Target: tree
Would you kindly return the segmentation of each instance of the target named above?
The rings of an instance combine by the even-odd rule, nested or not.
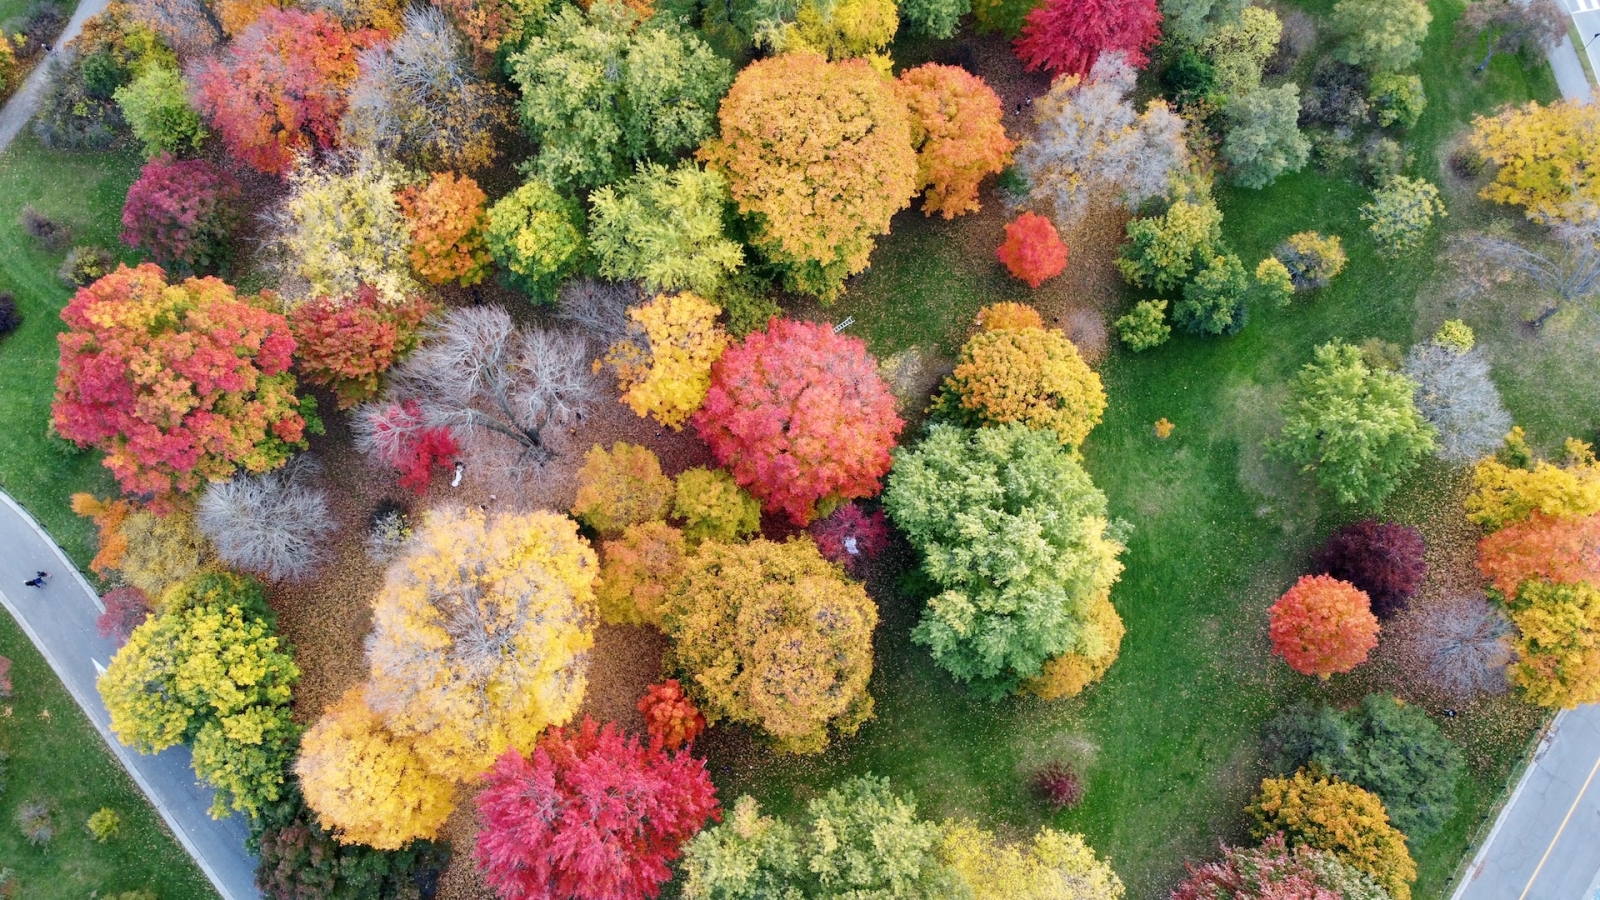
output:
[[[104,578],[112,570],[119,568],[128,549],[128,542],[123,530],[124,523],[135,508],[129,501],[120,499],[101,500],[86,492],[73,493],[69,501],[71,510],[77,515],[91,519],[97,530],[97,553],[90,563],[90,570]]]
[[[1479,542],[1479,569],[1503,598],[1515,598],[1519,584],[1531,578],[1540,578],[1560,584],[1600,583],[1600,515],[1555,518],[1534,511],[1528,518],[1494,532]]]
[[[1417,411],[1413,398],[1415,383],[1402,374],[1368,367],[1357,348],[1337,341],[1316,347],[1313,362],[1305,364],[1291,382],[1282,439],[1274,445],[1276,451],[1315,474],[1318,483],[1343,504],[1377,508],[1415,466],[1419,456],[1435,448],[1435,430]]]
[[[585,250],[582,215],[576,203],[562,196],[547,182],[534,177],[489,207],[484,234],[491,256],[504,270],[504,278],[540,303],[551,299],[559,283],[576,268]]]
[[[1188,863],[1188,877],[1172,892],[1171,900],[1269,900],[1292,897],[1296,900],[1381,900],[1389,896],[1368,874],[1347,865],[1331,854],[1302,844],[1290,848],[1283,833],[1271,833],[1258,848],[1224,847],[1222,860],[1197,867]]]
[[[780,753],[817,754],[825,748],[831,732],[849,736],[872,715],[873,700],[866,690],[872,667],[871,637],[878,620],[877,609],[860,584],[846,579],[840,569],[823,559],[808,537],[778,544],[760,538],[745,544],[705,543],[684,562],[680,577],[662,604],[662,627],[672,642],[666,668],[681,677],[709,723],[727,720],[757,727],[768,735]]]
[[[1377,123],[1382,127],[1398,126],[1409,130],[1416,125],[1426,107],[1427,100],[1421,77],[1415,74],[1379,73],[1371,78],[1368,104],[1373,110]]]
[[[761,813],[757,801],[746,795],[738,798],[726,822],[702,831],[684,847],[682,896],[687,900],[756,900],[769,897],[797,898],[806,896],[798,883],[806,871],[802,858],[801,831],[791,824]]]
[[[1406,836],[1390,825],[1381,800],[1376,795],[1335,778],[1312,775],[1302,770],[1290,778],[1267,777],[1249,811],[1257,819],[1256,834],[1261,837],[1282,831],[1292,846],[1305,846],[1332,853],[1342,861],[1374,877],[1395,900],[1410,900],[1410,886],[1417,876],[1416,866],[1406,846]]]
[[[1307,765],[1377,794],[1395,827],[1414,839],[1435,834],[1455,812],[1456,787],[1466,768],[1462,752],[1443,735],[1423,709],[1386,694],[1369,694],[1355,710],[1343,713],[1325,706],[1299,708],[1273,722],[1270,740],[1278,749],[1275,769],[1286,775]]]
[[[170,587],[206,570],[215,563],[215,553],[208,540],[198,531],[193,514],[180,506],[159,516],[148,510],[133,510],[119,529],[126,548],[117,567],[123,581],[145,592],[154,601],[158,601]]]
[[[258,475],[237,475],[227,481],[208,484],[197,506],[197,525],[215,547],[219,560],[232,567],[259,574],[276,581],[299,581],[311,576],[326,558],[327,548],[324,541],[336,526],[328,511],[326,492],[315,483],[321,467],[310,457],[301,456],[280,469]]]
[[[431,321],[424,331],[420,347],[390,372],[391,397],[418,404],[414,427],[420,429],[446,428],[479,461],[515,474],[528,463],[541,464],[554,457],[559,431],[580,419],[598,393],[586,341],[565,333],[541,329],[519,329],[504,310],[496,306],[458,309]]]
[[[342,843],[360,843],[382,850],[400,850],[416,839],[430,840],[436,836],[453,809],[454,782],[429,770],[423,760],[406,741],[397,739],[368,704],[364,684],[349,689],[304,735],[294,768],[308,804],[316,813],[318,823]]]
[[[665,520],[674,495],[674,483],[663,474],[658,458],[648,448],[618,441],[608,452],[597,445],[591,447],[577,476],[579,487],[572,509],[574,517],[602,534],[614,536],[630,525]]]
[[[1176,42],[1188,44],[1197,44],[1217,28],[1238,21],[1247,0],[1160,0],[1160,10],[1163,16],[1162,25],[1164,33]]]
[[[1531,461],[1524,466],[1508,465],[1493,457],[1480,461],[1473,471],[1474,492],[1464,501],[1469,520],[1493,531],[1526,519],[1535,512],[1554,518],[1587,516],[1600,512],[1600,468],[1589,445],[1568,440],[1566,465],[1558,466],[1545,460]],[[1508,444],[1521,444],[1521,429],[1516,427],[1508,437]]]
[[[428,488],[434,468],[449,469],[460,454],[459,445],[449,426],[427,425],[420,401],[413,400],[367,404],[358,408],[351,421],[355,448],[378,458],[380,462],[400,472],[400,485],[420,492]]]
[[[1227,127],[1221,153],[1231,166],[1234,180],[1243,187],[1259,189],[1269,185],[1284,173],[1299,171],[1309,159],[1310,142],[1298,129],[1300,102],[1298,85],[1291,82],[1272,88],[1259,87],[1233,97],[1225,107]]]
[[[1167,324],[1165,312],[1168,304],[1166,300],[1145,300],[1137,303],[1129,313],[1117,319],[1114,324],[1123,343],[1132,351],[1139,352],[1159,346],[1169,339],[1172,328]]]
[[[117,89],[114,96],[133,135],[144,145],[146,158],[154,158],[163,154],[179,154],[197,151],[208,135],[198,115],[189,102],[189,85],[174,67],[153,66],[129,84]]]
[[[943,386],[946,394],[938,406],[982,425],[1022,424],[1031,429],[1051,431],[1063,446],[1077,449],[1102,418],[1107,402],[1099,376],[1088,367],[1071,341],[1059,330],[1038,328],[1012,329],[982,330],[963,345],[958,364]]]
[[[550,0],[433,0],[433,5],[441,9],[472,46],[476,61],[481,69],[488,69],[503,48],[509,53],[522,45],[548,18],[554,3]]]
[[[333,389],[341,408],[348,408],[376,396],[382,375],[416,346],[422,322],[435,310],[427,298],[415,297],[398,304],[385,304],[375,290],[363,284],[351,297],[319,297],[299,304],[289,312],[290,329],[295,338],[298,369],[305,381]]]
[[[653,744],[657,742],[666,749],[675,750],[691,743],[706,727],[705,720],[676,679],[667,679],[661,683],[649,685],[645,695],[636,706],[646,721],[647,732]]]
[[[825,559],[840,565],[855,577],[864,577],[865,564],[882,552],[888,544],[889,534],[886,518],[881,509],[867,514],[858,503],[842,504],[828,516],[813,523],[808,529]]]
[[[1275,249],[1274,256],[1287,268],[1297,292],[1313,290],[1323,287],[1344,269],[1347,259],[1338,236],[1323,236],[1313,230],[1292,235]]]
[[[102,638],[114,641],[119,648],[125,644],[132,632],[148,618],[153,609],[148,594],[136,587],[126,586],[113,589],[100,597],[103,610],[96,620],[97,632]]]
[[[1495,54],[1500,53],[1534,56],[1557,45],[1568,32],[1569,14],[1554,0],[1531,0],[1527,4],[1510,0],[1472,0],[1456,25],[1461,36],[1487,36],[1486,55],[1473,71],[1480,73],[1486,69]]]
[[[773,319],[766,332],[755,332],[724,352],[712,367],[710,390],[693,423],[720,463],[770,511],[784,511],[795,524],[806,525],[816,516],[816,503],[827,498],[849,499],[874,495],[890,463],[889,452],[903,425],[890,392],[861,341],[836,334],[825,324]]]
[[[1424,556],[1425,546],[1421,532],[1414,527],[1368,519],[1336,530],[1316,556],[1313,570],[1350,584],[1368,595],[1373,613],[1381,620],[1389,619],[1405,609],[1411,597],[1422,584],[1428,569]]]
[[[438,9],[413,6],[404,12],[403,27],[389,42],[368,48],[360,55],[360,75],[349,90],[348,109],[342,121],[343,139],[351,146],[373,149],[408,166],[436,172],[444,170],[478,171],[491,165],[498,155],[496,134],[510,124],[505,93],[475,73],[459,37]]]
[[[379,33],[367,30],[350,32],[326,12],[268,8],[217,57],[197,64],[193,72],[198,104],[234,156],[266,174],[283,175],[294,167],[297,155],[308,150],[324,151],[334,148],[346,105],[346,93],[359,75],[357,57],[362,50],[377,43]]]
[[[1342,39],[1335,49],[1336,58],[1353,65],[1362,66],[1373,72],[1396,72],[1408,68],[1421,57],[1421,44],[1426,35],[1432,16],[1427,4],[1421,0],[1390,2],[1386,0],[1338,0],[1331,13],[1329,26]]]
[[[267,900],[314,900],[319,897],[372,899],[386,897],[405,897],[418,880],[443,863],[441,848],[426,841],[414,841],[403,850],[381,851],[362,844],[342,844],[318,825],[316,815],[297,797],[274,811],[259,830],[256,885]]]
[[[1079,835],[1042,827],[1029,844],[1001,844],[993,834],[965,821],[945,822],[937,853],[942,862],[971,889],[973,900],[1015,900],[1019,898],[1069,896],[1078,900],[1121,900],[1125,895],[1123,884],[1107,862],[1100,860]]]
[[[1054,226],[1048,219],[1033,212],[1025,212],[1005,226],[1006,239],[997,250],[997,256],[1011,274],[1036,289],[1045,281],[1058,275],[1065,269],[1068,257],[1068,248],[1061,240]]]
[[[922,570],[941,592],[930,598],[912,638],[930,649],[939,665],[986,696],[1000,697],[1041,672],[1046,662],[1069,652],[1102,652],[1102,634],[1091,640],[1085,626],[1096,598],[1108,591],[1123,569],[1117,558],[1123,548],[1115,533],[1108,533],[1106,501],[1082,467],[1051,433],[1033,431],[1017,424],[970,430],[940,424],[913,450],[898,450],[883,502],[888,515],[922,556]]]
[[[672,873],[667,864],[678,857],[681,846],[709,821],[720,821],[720,808],[704,762],[684,752],[667,753],[655,745],[641,746],[635,738],[625,738],[613,723],[600,728],[587,716],[580,731],[570,735],[558,728],[546,733],[527,757],[510,748],[498,759],[475,803],[485,826],[478,834],[475,857],[487,883],[503,896],[538,900],[605,900],[654,897]]]
[[[1552,242],[1528,243],[1497,234],[1476,234],[1467,236],[1466,245],[1487,268],[1482,277],[1489,283],[1501,283],[1508,274],[1524,282],[1546,297],[1548,305],[1529,321],[1533,328],[1541,328],[1553,315],[1573,306],[1593,317],[1600,317],[1591,300],[1600,286],[1600,217],[1586,212],[1575,222],[1557,221],[1551,228]]]
[[[1261,7],[1245,6],[1239,13],[1238,20],[1217,26],[1199,42],[1197,48],[1204,59],[1211,63],[1214,73],[1214,88],[1226,106],[1231,106],[1234,100],[1259,90],[1264,66],[1278,50],[1282,33],[1282,23],[1272,11]]]
[[[899,14],[903,23],[911,33],[939,40],[948,39],[954,35],[961,18],[971,11],[971,0],[905,0],[899,4]]]
[[[58,338],[62,354],[51,421],[58,434],[82,446],[94,446],[106,452],[103,462],[129,494],[163,494],[193,490],[205,480],[221,480],[240,470],[258,473],[280,466],[295,449],[303,449],[305,426],[289,365],[295,345],[285,318],[237,296],[233,288],[216,279],[192,279],[170,286],[160,268],[146,263],[132,270],[124,267],[77,293],[61,314],[69,330]]]
[[[890,0],[844,0],[834,3],[800,0],[795,4],[784,7],[755,7],[756,22],[753,37],[756,45],[778,53],[813,53],[834,61],[862,57],[880,71],[889,69],[887,49],[899,26],[898,4]]]
[[[603,362],[616,370],[622,401],[641,417],[653,415],[657,421],[677,431],[701,407],[710,389],[712,367],[729,344],[727,333],[716,321],[721,309],[693,294],[659,295],[654,300],[627,310],[631,324],[627,337],[611,346]]]
[[[1045,70],[1053,76],[1089,74],[1103,54],[1121,52],[1127,65],[1142,69],[1148,61],[1144,52],[1159,41],[1161,17],[1155,0],[1089,0],[1082,2],[1067,0],[1046,0],[1027,15],[1014,49],[1029,71]]]
[[[257,581],[229,573],[203,573],[177,585],[163,596],[160,612],[135,629],[97,683],[119,741],[146,754],[183,743],[192,744],[195,774],[218,790],[210,811],[214,818],[224,818],[232,808],[257,817],[265,805],[279,798],[297,730],[290,717],[289,700],[300,671],[274,634],[275,618]]]
[[[367,700],[396,736],[409,741],[430,771],[459,782],[483,773],[507,747],[529,746],[547,725],[564,723],[575,712],[584,691],[596,557],[569,519],[546,512],[500,515],[490,520],[477,511],[441,507],[430,512],[390,571],[373,607],[373,631],[366,644],[370,668]]]
[[[148,252],[159,264],[179,273],[215,272],[225,263],[228,240],[235,222],[240,189],[236,181],[205,160],[178,161],[166,156],[158,156],[145,163],[137,180],[130,186],[122,216],[123,230],[119,238],[126,246]]]
[[[1269,610],[1270,632],[1274,653],[1282,657],[1295,671],[1325,679],[1332,674],[1347,672],[1364,662],[1376,644],[1380,626],[1372,611],[1368,595],[1349,583],[1326,575],[1308,575],[1300,578]]]
[[[974,319],[981,330],[989,331],[1007,329],[1044,328],[1043,318],[1036,308],[1023,303],[1005,301],[987,305],[979,310]]]
[[[409,274],[410,229],[396,195],[413,177],[369,151],[342,155],[321,166],[299,165],[288,177],[289,191],[274,214],[276,265],[284,280],[283,288],[292,298],[341,296],[356,293],[364,284],[374,290],[384,303],[398,304],[422,290]]]
[[[1178,199],[1162,215],[1131,219],[1126,226],[1128,240],[1119,251],[1117,266],[1128,284],[1164,292],[1175,289],[1187,281],[1195,270],[1215,257],[1220,246],[1222,214],[1208,197],[1202,204]]]
[[[1231,253],[1219,253],[1201,264],[1191,281],[1184,285],[1182,297],[1173,307],[1172,316],[1174,324],[1192,333],[1230,335],[1242,330],[1248,318],[1244,301],[1252,283],[1239,258]]]
[[[1361,218],[1369,223],[1369,229],[1382,252],[1393,254],[1407,253],[1419,246],[1436,219],[1448,215],[1437,188],[1428,182],[1396,175],[1375,192],[1371,201],[1360,208]]]
[[[916,159],[907,109],[890,81],[861,59],[833,63],[811,53],[794,53],[757,61],[741,71],[719,110],[720,136],[703,145],[699,157],[727,177],[734,202],[754,226],[752,245],[785,270],[788,286],[830,301],[840,293],[845,278],[866,268],[876,235],[888,232],[891,215],[907,205],[916,188]]]
[[[678,580],[686,553],[684,533],[662,521],[647,521],[629,525],[623,529],[619,539],[605,541],[602,546],[602,564],[595,590],[599,613],[604,622],[619,625],[659,625],[661,621],[661,604],[666,593]]]
[[[1575,708],[1580,705],[1600,701],[1600,586],[1587,582],[1562,584],[1536,577],[1523,583],[1508,605],[1510,617],[1518,632],[1514,647],[1516,658],[1509,668],[1510,681],[1520,687],[1526,700],[1547,707]]]
[[[689,291],[713,297],[744,262],[742,245],[726,236],[723,221],[729,198],[727,182],[721,173],[687,162],[671,169],[654,163],[641,164],[638,173],[621,184],[604,186],[591,195],[590,243],[601,274],[612,279],[639,279],[647,291]]]
[[[1073,75],[1053,80],[1049,92],[1034,105],[1036,134],[1016,152],[1017,167],[1030,184],[1030,198],[1048,205],[1056,222],[1077,221],[1092,202],[1111,198],[1128,210],[1168,192],[1171,177],[1187,163],[1183,121],[1162,102],[1153,100],[1141,114],[1135,111],[1131,99],[1137,74],[1120,53],[1104,54],[1085,80]]]
[[[1416,400],[1418,410],[1438,431],[1437,456],[1453,463],[1469,463],[1481,458],[1495,449],[1512,426],[1511,416],[1502,404],[1499,392],[1489,377],[1489,365],[1481,350],[1471,349],[1461,352],[1433,343],[1415,345],[1408,353],[1404,372],[1417,383]]]
[[[1075,696],[1104,676],[1119,655],[1121,642],[1126,632],[1125,625],[1105,592],[1091,600],[1082,627],[1078,649],[1065,653],[1046,662],[1039,676],[1024,683],[1025,689],[1046,701]]]
[[[1444,602],[1428,605],[1411,642],[1421,658],[1426,678],[1433,684],[1456,697],[1469,698],[1485,693],[1501,693],[1507,686],[1507,667],[1511,660],[1510,624],[1502,613],[1482,597],[1453,597]]]
[[[677,475],[672,515],[685,521],[683,532],[686,539],[696,544],[707,539],[729,544],[760,531],[760,503],[747,491],[742,488],[725,469],[693,468]]]
[[[519,113],[528,135],[540,146],[530,165],[531,173],[559,188],[595,188],[620,180],[644,161],[665,162],[698,145],[712,133],[714,108],[732,81],[732,67],[695,35],[669,19],[640,24],[640,16],[621,4],[603,0],[583,10],[572,6],[559,9],[506,65],[520,92]]]
[[[928,217],[939,211],[946,219],[979,210],[978,189],[984,176],[1002,171],[1010,162],[1015,143],[1006,135],[1000,98],[985,81],[959,67],[930,63],[904,71],[897,80],[897,89],[909,109],[912,146],[917,154],[917,182],[924,191],[922,209]]]
[[[410,230],[409,260],[414,271],[429,283],[437,285],[453,282],[465,287],[480,283],[490,270],[490,257],[484,238],[486,219],[486,196],[472,177],[445,172],[434,173],[426,185],[408,187],[396,197]]]
[[[1475,117],[1470,147],[1497,168],[1494,181],[1484,187],[1479,196],[1492,201],[1522,207],[1530,218],[1543,223],[1578,222],[1590,217],[1588,210],[1600,200],[1600,158],[1590,137],[1600,123],[1600,111],[1581,103],[1560,102],[1544,105],[1532,102],[1522,107],[1509,107],[1492,117]]]

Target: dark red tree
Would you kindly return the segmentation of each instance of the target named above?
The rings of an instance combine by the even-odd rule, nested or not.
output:
[[[627,900],[658,896],[660,885],[672,875],[667,863],[679,856],[679,847],[711,820],[721,820],[715,789],[702,761],[684,752],[670,753],[623,736],[612,723],[601,729],[588,717],[574,735],[562,729],[550,729],[526,759],[514,749],[506,751],[486,777],[487,787],[475,800],[484,825],[477,838],[476,858],[488,884],[509,900]]]
[[[1397,524],[1365,520],[1336,530],[1315,559],[1315,573],[1325,573],[1354,585],[1369,595],[1373,613],[1381,620],[1387,620],[1406,608],[1410,598],[1420,587],[1427,571],[1424,540],[1418,528]]]
[[[240,193],[239,183],[205,159],[177,160],[162,154],[148,161],[128,192],[122,215],[121,241],[129,247],[145,251],[163,267],[182,274],[211,273],[222,267]]]
[[[690,743],[707,728],[704,717],[685,692],[677,679],[668,679],[661,683],[651,685],[636,707],[645,716],[647,733],[653,742],[659,742],[664,749],[673,750]]]
[[[1162,17],[1155,0],[1049,0],[1028,14],[1020,36],[1014,41],[1014,50],[1029,71],[1044,69],[1053,76],[1065,74],[1087,75],[1103,52],[1122,51],[1130,67],[1142,68],[1149,62],[1144,52],[1159,41]]]
[[[104,609],[97,619],[97,630],[101,637],[114,640],[119,648],[126,642],[132,631],[145,621],[152,611],[149,597],[140,588],[128,586],[114,589],[101,597]]]
[[[1047,765],[1035,775],[1033,786],[1035,793],[1056,811],[1076,807],[1082,800],[1084,792],[1082,781],[1071,767],[1063,763],[1054,762]]]
[[[826,559],[844,566],[850,573],[859,577],[866,563],[877,556],[888,544],[888,526],[884,513],[880,510],[870,513],[865,512],[858,503],[846,503],[808,528],[821,553]]]
[[[382,462],[398,471],[400,484],[420,493],[430,485],[434,468],[450,469],[461,452],[450,428],[426,425],[419,402],[412,399],[400,402],[390,402],[363,407],[355,418],[356,443],[359,448],[374,455]]]

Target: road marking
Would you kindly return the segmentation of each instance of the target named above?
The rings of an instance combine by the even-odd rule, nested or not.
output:
[[[1600,767],[1600,756],[1596,761],[1578,794],[1568,811],[1561,824],[1524,889],[1517,900],[1525,900],[1534,883],[1556,844],[1560,839],[1573,813],[1578,806]],[[1600,0],[1583,0],[1583,2],[1600,2]]]
[[[1575,14],[1600,11],[1600,0],[1571,0],[1573,7],[1570,11]]]

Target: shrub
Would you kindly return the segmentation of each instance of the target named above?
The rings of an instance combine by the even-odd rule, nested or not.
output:
[[[1417,877],[1417,868],[1406,846],[1406,837],[1390,824],[1381,800],[1374,794],[1337,779],[1316,776],[1300,770],[1291,778],[1269,778],[1263,781],[1261,791],[1248,810],[1257,820],[1255,832],[1260,838],[1281,831],[1293,846],[1303,845],[1332,853],[1343,861],[1375,878],[1395,900],[1410,900],[1410,887]]]
[[[41,64],[51,66],[49,80],[38,111],[31,121],[35,135],[45,147],[57,150],[106,150],[115,142],[124,124],[119,110],[108,93],[97,97],[89,88],[85,70],[86,58],[80,54],[75,57],[53,56]]]
[[[1503,692],[1507,686],[1507,667],[1512,660],[1511,624],[1497,608],[1483,597],[1458,597],[1429,605],[1423,610],[1413,638],[1427,680],[1449,693],[1462,698],[1470,698],[1479,694]]]
[[[1385,185],[1402,171],[1408,163],[1408,156],[1394,139],[1374,134],[1362,147],[1360,165],[1362,178],[1369,185],[1379,189]]]
[[[1453,463],[1472,463],[1492,452],[1512,426],[1511,416],[1504,406],[1497,388],[1489,376],[1489,364],[1481,350],[1460,351],[1433,342],[1412,347],[1405,360],[1404,371],[1417,385],[1415,394],[1417,410],[1438,432],[1437,456]]]
[[[616,625],[660,625],[661,605],[667,592],[677,582],[686,553],[684,534],[664,522],[654,521],[627,525],[618,539],[604,541],[601,547],[602,562],[595,588],[597,607],[603,622]]]
[[[1276,257],[1268,257],[1260,261],[1255,269],[1252,283],[1247,293],[1247,299],[1263,304],[1281,308],[1289,303],[1296,289],[1291,275],[1287,267]]]
[[[368,518],[367,532],[364,544],[368,556],[377,562],[386,563],[398,553],[412,534],[409,512],[404,505],[392,500],[386,500],[379,503]]]
[[[1076,807],[1081,803],[1084,793],[1084,787],[1080,778],[1070,765],[1059,762],[1052,762],[1035,774],[1033,782],[1033,790],[1056,812]]]
[[[1369,875],[1348,865],[1331,854],[1302,844],[1290,849],[1283,833],[1271,833],[1258,848],[1223,847],[1223,859],[1197,867],[1190,863],[1188,877],[1171,893],[1171,900],[1271,900],[1278,897],[1298,900],[1389,900],[1389,894]]]
[[[1464,321],[1457,319],[1445,320],[1431,340],[1433,344],[1450,350],[1458,354],[1464,354],[1472,350],[1476,342],[1474,332]]]
[[[295,354],[299,371],[307,382],[332,388],[342,409],[372,398],[378,392],[381,376],[418,344],[420,326],[435,307],[424,297],[412,297],[397,303],[385,303],[374,289],[363,284],[353,295],[342,297],[318,297],[299,304],[289,314],[290,327],[296,341]]]
[[[51,218],[38,210],[30,204],[25,204],[19,213],[18,221],[24,231],[37,241],[47,250],[57,250],[66,244],[70,236],[70,232],[67,226]]]
[[[944,394],[937,406],[975,424],[1000,425],[1016,422],[1036,430],[1051,430],[1062,445],[1077,449],[1102,418],[1107,403],[1099,375],[1086,365],[1076,347],[1058,329],[1027,328],[982,331],[966,341],[957,366],[944,383]]]
[[[16,820],[24,838],[31,846],[40,847],[47,845],[53,838],[55,833],[50,810],[46,804],[38,801],[28,801],[19,806],[16,816]]]
[[[1026,212],[1005,226],[1006,239],[997,251],[997,256],[1013,276],[1025,282],[1032,288],[1037,288],[1045,281],[1060,274],[1066,267],[1069,252],[1049,219],[1032,212]]]
[[[121,822],[121,817],[116,811],[108,807],[102,807],[89,817],[86,824],[87,829],[97,842],[104,843],[118,836],[120,832]]]
[[[1374,193],[1373,199],[1360,210],[1361,218],[1369,223],[1369,229],[1382,251],[1391,254],[1402,254],[1417,248],[1425,238],[1435,219],[1445,216],[1446,212],[1437,188],[1428,182],[1397,175]]]
[[[119,648],[125,643],[133,631],[148,618],[152,611],[151,600],[145,592],[137,587],[125,586],[111,590],[102,596],[103,611],[97,618],[97,631],[102,638],[113,640]]]
[[[303,456],[279,470],[259,475],[238,475],[228,481],[209,484],[196,507],[198,528],[213,542],[219,559],[230,566],[264,575],[273,580],[299,581],[311,576],[328,555],[324,539],[336,526],[329,512],[325,491],[314,483],[321,468],[309,457]]]
[[[815,522],[808,528],[824,558],[841,565],[852,574],[861,577],[864,567],[888,545],[888,528],[884,514],[880,509],[867,514],[858,503],[843,504],[826,517]]]
[[[357,448],[376,457],[383,463],[398,471],[400,484],[419,493],[427,489],[435,469],[450,469],[462,452],[449,427],[426,425],[421,405],[414,400],[363,405],[353,417],[354,440]]]
[[[577,476],[579,488],[571,511],[577,519],[604,535],[618,534],[630,525],[666,519],[674,494],[674,484],[662,472],[658,458],[648,448],[617,441],[608,452],[597,445],[590,449]]]
[[[760,503],[738,484],[725,469],[693,468],[677,475],[672,514],[685,520],[683,535],[692,542],[714,540],[726,543],[740,540],[760,530]]]
[[[1417,74],[1378,73],[1371,79],[1368,103],[1375,112],[1377,124],[1382,127],[1398,126],[1403,129],[1409,129],[1415,126],[1424,110],[1427,102],[1421,78]]]
[[[0,339],[15,331],[21,326],[23,318],[19,310],[14,296],[8,292],[0,292]]]
[[[1189,332],[1217,335],[1237,334],[1247,322],[1245,296],[1252,285],[1239,257],[1229,254],[1213,256],[1183,288],[1182,299],[1175,304],[1172,311],[1173,324]]]
[[[491,257],[501,266],[508,281],[538,302],[550,301],[560,281],[574,270],[584,250],[581,212],[575,203],[561,196],[548,182],[532,178],[488,209],[484,235]]]
[[[622,401],[640,416],[652,415],[660,422],[676,431],[701,406],[709,390],[712,366],[729,344],[727,334],[716,321],[721,309],[689,292],[662,296],[627,311],[631,324],[627,337],[612,345],[602,363],[615,368]]]
[[[142,144],[147,159],[162,155],[181,155],[199,150],[208,133],[189,100],[190,86],[174,67],[153,66],[129,84],[115,90],[114,97],[131,131]]]
[[[397,199],[409,226],[411,244],[408,254],[412,268],[429,283],[439,285],[451,282],[464,286],[480,283],[489,271],[491,259],[485,243],[486,196],[473,178],[436,171],[426,185],[406,187]]]
[[[1348,583],[1325,575],[1308,575],[1301,578],[1269,610],[1270,632],[1274,653],[1282,657],[1296,671],[1326,679],[1329,675],[1349,671],[1364,661],[1375,646],[1380,628],[1366,594]]]
[[[1428,568],[1424,558],[1425,547],[1421,532],[1413,527],[1368,519],[1336,530],[1316,557],[1314,570],[1351,584],[1368,595],[1373,613],[1381,620],[1387,620],[1406,608],[1411,597],[1421,585]]]
[[[178,160],[162,155],[149,160],[130,189],[123,209],[121,241],[129,247],[145,251],[160,264],[181,273],[216,272],[226,263],[229,237],[236,222],[240,190],[238,183],[206,160]]]
[[[57,274],[61,280],[74,287],[83,287],[110,273],[117,264],[110,252],[98,246],[77,246],[68,251]]]
[[[688,697],[677,679],[667,679],[661,683],[650,685],[636,707],[645,718],[647,733],[653,743],[659,742],[665,749],[674,750],[691,743],[707,727],[704,718]]]
[[[1308,291],[1323,287],[1344,269],[1347,259],[1338,235],[1325,237],[1314,231],[1298,233],[1289,237],[1275,250],[1274,255],[1287,269],[1296,291]]]

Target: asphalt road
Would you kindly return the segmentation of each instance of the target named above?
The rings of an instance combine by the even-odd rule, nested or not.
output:
[[[1600,34],[1600,0],[1558,0],[1570,13],[1590,62],[1591,68],[1600,74],[1600,40],[1595,37]]]
[[[119,744],[109,727],[109,718],[96,689],[96,678],[116,650],[115,644],[98,636],[95,621],[101,609],[98,598],[59,549],[9,496],[0,491],[0,600],[37,646],[183,846],[190,853],[225,900],[257,900],[260,896],[253,882],[255,859],[245,848],[247,825],[238,814],[219,822],[208,816],[213,791],[197,783],[191,768],[188,748],[176,747],[155,755],[142,755]],[[40,569],[51,574],[42,590],[24,585]]]

